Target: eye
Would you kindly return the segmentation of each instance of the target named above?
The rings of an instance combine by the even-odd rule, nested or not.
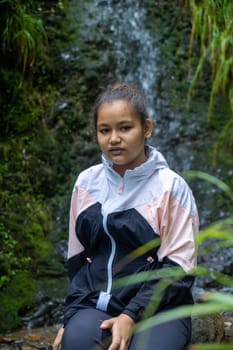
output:
[[[104,135],[108,133],[109,131],[109,129],[107,128],[101,128],[97,131],[100,133]]]
[[[123,126],[119,129],[123,132],[126,132],[130,130],[131,128],[131,126],[127,125],[125,126]]]

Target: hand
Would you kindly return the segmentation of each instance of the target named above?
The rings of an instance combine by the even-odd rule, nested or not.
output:
[[[53,343],[53,350],[59,350],[61,346],[62,337],[64,332],[64,328],[62,326],[58,331],[55,339]]]
[[[132,318],[125,314],[120,314],[118,317],[112,318],[108,320],[103,321],[100,327],[103,330],[109,329],[112,333],[112,342],[108,350],[127,350],[130,342],[134,325],[134,322]]]

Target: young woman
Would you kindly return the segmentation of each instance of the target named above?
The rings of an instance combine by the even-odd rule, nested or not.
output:
[[[54,342],[53,349],[69,350],[107,349],[112,350],[183,350],[189,342],[191,333],[191,322],[190,318],[176,320],[152,327],[145,333],[133,333],[134,325],[141,320],[155,290],[158,280],[148,281],[114,288],[113,283],[117,279],[145,271],[180,266],[185,272],[189,272],[195,267],[196,259],[195,236],[198,230],[198,214],[191,190],[183,179],[169,168],[163,156],[154,148],[146,144],[152,133],[152,121],[148,118],[144,98],[141,92],[135,88],[125,84],[117,84],[110,87],[97,98],[94,110],[94,119],[98,143],[102,152],[102,163],[91,167],[80,174],[75,184],[71,199],[68,260],[70,287],[66,301],[64,317],[64,327],[60,329]],[[166,289],[156,312],[160,312],[193,302],[190,289],[194,280],[187,276]],[[156,238],[160,239],[160,246],[133,257],[134,251]]]

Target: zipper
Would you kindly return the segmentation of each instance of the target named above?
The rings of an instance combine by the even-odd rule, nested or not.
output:
[[[107,228],[107,214],[103,214],[103,227],[110,240],[111,244],[111,252],[108,260],[107,269],[107,286],[106,291],[101,291],[98,300],[96,304],[96,308],[101,310],[103,311],[107,311],[108,304],[110,300],[111,296],[110,291],[111,293],[113,279],[112,274],[112,270],[113,260],[115,256],[116,248],[116,243],[114,239],[109,232]]]

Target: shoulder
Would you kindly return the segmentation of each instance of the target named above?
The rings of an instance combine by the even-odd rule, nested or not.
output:
[[[174,171],[167,167],[165,167],[158,170],[158,177],[160,184],[164,190],[166,188],[170,190],[180,188],[184,188],[189,187],[183,177]]]
[[[159,171],[159,180],[161,188],[161,189],[164,193],[168,193],[170,197],[171,198],[179,203],[182,207],[187,208],[188,207],[191,212],[195,212],[196,210],[196,206],[192,191],[190,187],[184,178],[180,175],[174,171],[169,168],[164,168],[160,170]]]
[[[103,166],[102,164],[99,164],[92,166],[82,171],[78,176],[75,183],[74,188],[79,187],[87,187],[88,185],[89,184],[93,182],[99,182],[104,175],[104,171]]]

